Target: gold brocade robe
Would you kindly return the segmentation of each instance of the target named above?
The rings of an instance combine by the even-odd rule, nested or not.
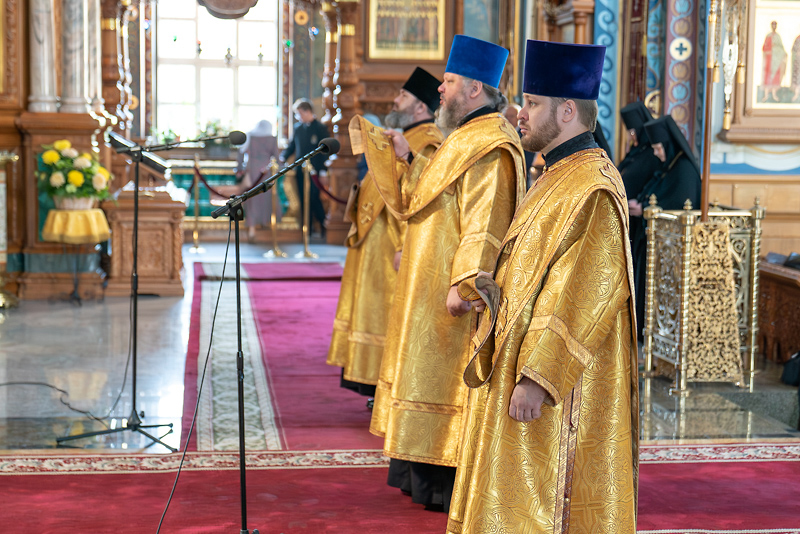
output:
[[[618,171],[600,149],[589,149],[570,155],[546,170],[526,196],[506,236],[496,266],[495,279],[502,290],[495,329],[483,337],[485,321],[481,322],[474,342],[489,338],[463,376],[477,389],[471,389],[448,526],[449,534],[511,532],[517,534],[607,532],[626,534],[635,532],[637,504],[638,458],[638,389],[631,263],[627,232],[627,201]],[[549,394],[539,419],[524,424],[508,416],[512,391],[523,375],[540,384]]]
[[[446,297],[451,286],[491,266],[518,202],[524,193],[524,158],[517,133],[500,114],[493,113],[469,121],[447,137],[432,159],[418,155],[409,169],[403,161],[397,164],[405,170],[401,190],[397,181],[380,179],[377,184],[389,209],[408,222],[407,232],[386,339],[370,429],[376,435],[385,436],[384,453],[393,458],[447,466],[456,466],[463,409],[468,393],[460,374],[469,357],[469,338],[475,319],[472,312],[461,317],[452,317],[446,309]]]
[[[363,384],[377,385],[388,317],[397,275],[393,265],[395,252],[401,250],[405,223],[401,223],[386,210],[370,171],[363,180],[358,192],[356,207],[350,217],[353,224],[346,243],[349,248],[346,259],[330,348],[327,359],[328,364],[344,368],[343,376],[347,380]],[[443,141],[442,132],[430,121],[403,132],[414,152],[430,156]]]

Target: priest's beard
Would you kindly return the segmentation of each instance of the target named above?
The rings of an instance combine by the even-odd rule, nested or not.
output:
[[[388,114],[387,114],[384,121],[387,127],[395,129],[404,129],[413,123],[413,115],[411,111],[407,109],[394,109]]]
[[[542,123],[537,125],[527,122],[528,133],[522,137],[521,142],[524,149],[531,152],[540,152],[560,135],[561,131],[557,122],[556,115],[557,108],[553,107],[547,120]]]
[[[435,113],[435,123],[446,136],[453,132],[458,126],[459,121],[467,115],[466,92],[459,94],[455,95],[451,99],[443,101]]]

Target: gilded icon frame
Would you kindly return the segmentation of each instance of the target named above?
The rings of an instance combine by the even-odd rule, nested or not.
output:
[[[744,61],[744,79],[734,87],[734,115],[730,130],[721,132],[720,137],[727,142],[738,143],[800,143],[800,31],[786,30],[793,27],[794,22],[799,23],[796,27],[800,28],[800,0],[759,0],[748,3],[748,11],[746,19],[746,47]],[[785,69],[782,75],[774,75],[781,81],[777,91],[778,99],[771,94],[764,100],[767,91],[766,54],[766,38],[770,33],[773,19],[777,21],[777,32],[780,36],[785,53]],[[796,71],[793,83],[792,70],[793,62],[796,62]],[[791,50],[795,46],[796,59]]]
[[[366,18],[367,56],[369,60],[394,61],[443,62],[446,58],[446,45],[451,38],[452,31],[447,19],[450,15],[447,0],[368,0]],[[423,33],[416,39],[415,33]]]

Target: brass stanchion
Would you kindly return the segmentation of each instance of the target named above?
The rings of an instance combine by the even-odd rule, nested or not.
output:
[[[304,251],[295,255],[296,258],[316,258],[319,256],[309,250],[309,238],[311,229],[310,216],[310,173],[312,168],[310,163],[307,161],[302,164],[304,177],[303,178],[304,189],[303,194],[304,203],[303,208],[303,219],[302,224]]]
[[[199,254],[205,253],[205,249],[199,245],[199,220],[200,216],[199,199],[199,179],[198,175],[200,167],[199,166],[199,156],[195,154],[194,162],[195,164],[195,169],[193,173],[193,186],[194,208],[194,218],[193,241],[193,245],[190,249],[190,253]]]
[[[278,244],[277,233],[277,213],[279,205],[278,191],[277,187],[273,187],[271,194],[272,211],[271,212],[270,222],[273,248],[262,255],[266,258],[283,258],[287,257],[287,254],[281,250]],[[279,167],[276,157],[272,157],[270,161],[270,173],[273,175],[277,174]]]
[[[9,292],[5,291],[5,281],[7,258],[7,250],[0,250],[0,280],[0,309],[12,308],[18,306],[19,301],[17,297]],[[0,182],[3,186],[2,193],[5,197],[6,174],[5,169],[7,163],[17,161],[20,157],[16,154],[4,151],[0,153]],[[6,221],[7,213],[4,209],[0,215],[3,219],[0,229],[3,233],[0,237],[0,243],[7,244],[6,227]],[[4,197],[0,203],[4,207],[8,205]]]

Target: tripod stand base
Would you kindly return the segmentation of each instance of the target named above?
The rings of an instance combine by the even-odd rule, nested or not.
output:
[[[148,447],[153,444],[157,443],[163,446],[173,453],[178,451],[177,449],[163,442],[162,439],[173,432],[173,423],[164,424],[142,425],[137,415],[133,414],[127,425],[122,427],[67,436],[59,437],[56,438],[57,446],[62,446],[63,443],[74,440],[117,433],[127,431],[137,432],[147,437],[152,442]],[[163,435],[159,438],[142,429],[156,428],[167,427],[170,429]]]

